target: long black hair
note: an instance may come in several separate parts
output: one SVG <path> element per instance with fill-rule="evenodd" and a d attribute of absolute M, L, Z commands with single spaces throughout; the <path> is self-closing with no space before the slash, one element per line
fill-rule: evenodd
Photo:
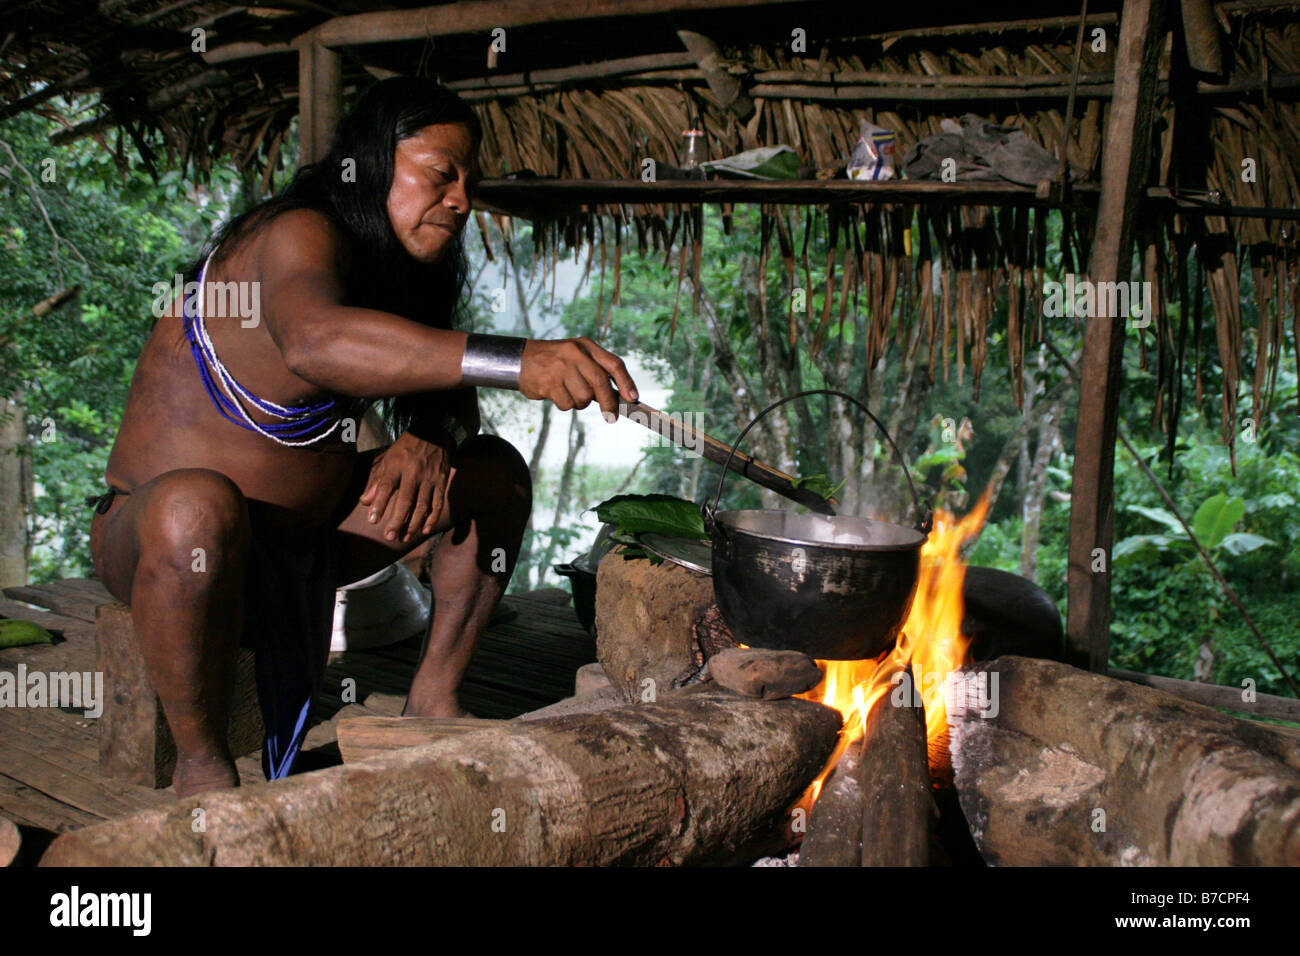
<path fill-rule="evenodd" d="M 467 286 L 467 262 L 459 234 L 438 264 L 426 265 L 413 259 L 395 235 L 387 213 L 387 200 L 393 179 L 396 144 L 430 125 L 456 123 L 468 126 L 476 150 L 482 138 L 481 126 L 472 108 L 449 89 L 431 80 L 412 77 L 395 77 L 375 82 L 340 121 L 324 158 L 300 168 L 289 184 L 278 194 L 226 222 L 208 240 L 186 270 L 186 281 L 195 281 L 209 253 L 221 246 L 220 259 L 262 228 L 281 212 L 308 207 L 324 215 L 341 231 L 351 250 L 346 296 L 351 305 L 390 312 L 435 328 L 453 329 Z M 404 396 L 384 404 L 385 418 L 400 430 L 422 403 L 422 396 Z M 344 171 L 355 171 L 355 181 L 345 180 Z"/>

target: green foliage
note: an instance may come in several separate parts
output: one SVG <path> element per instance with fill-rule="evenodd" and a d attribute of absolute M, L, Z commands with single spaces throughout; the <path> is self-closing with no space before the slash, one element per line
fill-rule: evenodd
<path fill-rule="evenodd" d="M 222 190 L 233 188 L 239 178 L 230 170 L 214 170 L 213 181 L 201 190 L 169 171 L 155 184 L 130 146 L 123 146 L 124 167 L 90 139 L 54 149 L 47 140 L 54 127 L 39 116 L 24 114 L 0 123 L 0 339 L 0 387 L 5 395 L 19 397 L 25 410 L 35 494 L 29 519 L 32 550 L 29 575 L 33 580 L 84 575 L 91 571 L 88 542 L 89 511 L 83 498 L 103 492 L 103 474 L 139 352 L 152 327 L 153 283 L 171 282 L 215 223 L 227 213 Z M 80 296 L 40 318 L 31 311 L 39 303 L 72 286 L 80 286 Z"/>

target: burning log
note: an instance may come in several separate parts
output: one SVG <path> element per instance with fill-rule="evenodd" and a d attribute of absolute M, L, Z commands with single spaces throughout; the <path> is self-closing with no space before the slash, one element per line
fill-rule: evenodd
<path fill-rule="evenodd" d="M 864 793 L 859 774 L 862 741 L 860 736 L 849 743 L 825 781 L 809 816 L 807 830 L 799 851 L 799 867 L 855 867 L 861 865 Z"/>
<path fill-rule="evenodd" d="M 699 690 L 648 704 L 526 722 L 518 721 L 259 786 L 208 793 L 62 835 L 52 843 L 41 865 L 100 864 L 135 865 L 579 865 L 726 862 L 750 843 L 775 831 L 789 806 L 820 771 L 833 747 L 842 720 L 835 710 L 801 700 L 749 701 L 723 691 Z"/>
<path fill-rule="evenodd" d="M 968 669 L 961 675 L 967 691 L 979 680 L 986 689 L 987 706 L 971 706 L 972 694 L 957 692 L 949 702 L 950 745 L 960 803 L 984 859 L 999 865 L 1300 865 L 1300 748 L 1291 737 L 1158 691 L 1059 664 L 1011 656 L 992 661 L 984 678 Z"/>
<path fill-rule="evenodd" d="M 876 701 L 868 712 L 863 731 L 848 744 L 823 786 L 809 819 L 808 831 L 800 851 L 799 866 L 924 866 L 930 862 L 931 831 L 938 815 L 930 790 L 930 771 L 924 710 L 917 695 L 913 695 L 910 671 L 902 684 Z"/>
<path fill-rule="evenodd" d="M 938 816 L 930 791 L 930 773 L 924 712 L 919 700 L 903 699 L 896 701 L 895 697 L 910 698 L 911 675 L 894 692 L 880 697 L 868 713 L 861 746 L 858 777 L 863 793 L 861 866 L 924 866 L 928 864 L 931 827 Z"/>

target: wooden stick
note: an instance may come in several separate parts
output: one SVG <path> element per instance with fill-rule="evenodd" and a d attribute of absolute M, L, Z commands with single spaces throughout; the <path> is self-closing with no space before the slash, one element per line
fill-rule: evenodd
<path fill-rule="evenodd" d="M 856 867 L 862 865 L 862 836 L 865 795 L 860 778 L 861 742 L 860 736 L 849 743 L 825 781 L 809 816 L 807 830 L 799 850 L 799 867 Z"/>
<path fill-rule="evenodd" d="M 861 866 L 926 866 L 929 861 L 930 828 L 938 815 L 931 795 L 926 729 L 923 706 L 894 706 L 894 695 L 913 686 L 909 670 L 908 679 L 901 687 L 879 699 L 867 716 L 859 761 L 859 780 L 863 793 L 861 849 Z"/>
<path fill-rule="evenodd" d="M 759 461 L 738 449 L 732 456 L 732 445 L 723 443 L 713 437 L 638 401 L 629 401 L 619 396 L 619 413 L 678 445 L 699 453 L 708 460 L 720 465 L 726 464 L 729 470 L 748 478 L 758 484 L 822 514 L 834 515 L 838 500 L 825 498 L 809 489 L 795 486 L 792 477 Z"/>
<path fill-rule="evenodd" d="M 331 47 L 347 47 L 470 33 L 486 33 L 495 28 L 507 28 L 556 21 L 593 20 L 614 17 L 632 17 L 692 10 L 713 10 L 747 6 L 747 0 L 583 0 L 580 16 L 575 16 L 571 0 L 469 0 L 451 6 L 443 4 L 414 9 L 377 11 L 343 16 L 329 20 L 314 29 L 317 41 Z"/>

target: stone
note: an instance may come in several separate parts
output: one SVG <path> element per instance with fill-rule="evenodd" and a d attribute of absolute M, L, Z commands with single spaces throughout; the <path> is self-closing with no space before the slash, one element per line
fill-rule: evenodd
<path fill-rule="evenodd" d="M 593 695 L 613 685 L 606 674 L 602 665 L 598 663 L 591 663 L 578 668 L 575 677 L 574 696 L 579 698 Z"/>
<path fill-rule="evenodd" d="M 713 579 L 667 561 L 655 565 L 646 559 L 624 559 L 621 545 L 602 558 L 597 571 L 595 624 L 597 636 L 597 657 L 610 681 L 628 702 L 650 703 L 672 688 L 675 680 L 697 668 L 696 657 L 698 648 L 692 626 L 714 601 Z"/>
<path fill-rule="evenodd" d="M 799 652 L 759 649 L 732 648 L 723 650 L 709 659 L 709 669 L 714 682 L 745 697 L 770 700 L 782 699 L 811 690 L 822 680 L 823 672 L 814 660 Z"/>

